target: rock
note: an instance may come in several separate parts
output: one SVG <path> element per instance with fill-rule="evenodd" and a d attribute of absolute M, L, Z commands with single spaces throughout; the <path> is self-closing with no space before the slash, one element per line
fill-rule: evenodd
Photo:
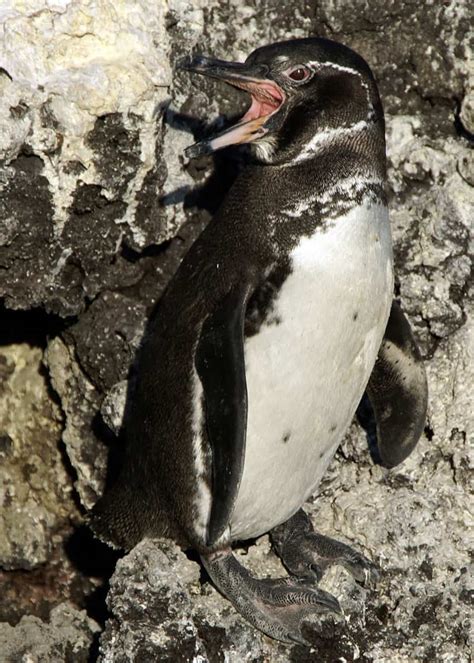
<path fill-rule="evenodd" d="M 204 648 L 195 625 L 190 617 L 192 602 L 190 591 L 199 592 L 199 565 L 188 560 L 172 542 L 163 542 L 159 548 L 150 541 L 143 541 L 127 556 L 118 562 L 107 600 L 112 616 L 102 637 L 101 645 L 102 661 L 107 662 L 158 660 L 180 661 L 195 660 L 199 656 L 204 660 Z M 138 622 L 145 628 L 136 628 Z"/>
<path fill-rule="evenodd" d="M 169 213 L 161 212 L 157 202 L 162 195 L 167 169 L 180 155 L 167 153 L 169 166 L 162 161 L 162 116 L 168 100 L 171 81 L 170 46 L 163 5 L 128 1 L 116 7 L 110 1 L 84 8 L 69 0 L 57 6 L 45 2 L 41 12 L 35 2 L 5 9 L 2 15 L 4 30 L 0 46 L 1 126 L 0 158 L 5 159 L 0 181 L 3 190 L 0 235 L 4 237 L 0 251 L 0 260 L 8 269 L 8 278 L 0 280 L 0 293 L 13 308 L 42 306 L 65 317 L 83 312 L 88 298 L 94 297 L 109 283 L 121 288 L 140 277 L 140 269 L 121 255 L 124 246 L 139 250 L 172 237 L 184 215 L 174 214 L 175 221 L 167 227 Z M 185 174 L 180 181 L 175 174 L 172 185 L 189 181 Z"/>
<path fill-rule="evenodd" d="M 147 314 L 146 307 L 139 302 L 118 293 L 105 291 L 90 305 L 79 321 L 66 332 L 65 337 L 75 349 L 82 369 L 100 392 L 106 392 L 116 383 L 126 377 L 142 337 Z"/>
<path fill-rule="evenodd" d="M 66 421 L 63 437 L 69 459 L 77 476 L 74 485 L 84 506 L 88 508 L 92 507 L 102 493 L 105 476 L 107 452 L 105 445 L 95 434 L 94 421 L 102 400 L 98 391 L 86 377 L 76 362 L 73 349 L 67 347 L 58 336 L 49 343 L 45 357 L 53 388 L 60 398 Z"/>
<path fill-rule="evenodd" d="M 417 326 L 426 354 L 431 354 L 438 340 L 452 334 L 466 322 L 466 312 L 464 308 L 465 295 L 471 284 L 470 235 L 473 200 L 472 187 L 459 172 L 459 163 L 466 163 L 470 156 L 469 147 L 452 138 L 442 140 L 419 137 L 420 123 L 417 118 L 401 116 L 387 119 L 389 182 L 391 189 L 391 218 L 394 240 L 395 266 L 401 300 L 405 310 Z"/>
<path fill-rule="evenodd" d="M 19 623 L 14 627 L 6 623 L 0 623 L 0 649 L 4 663 L 72 663 L 87 663 L 93 647 L 94 636 L 99 631 L 99 627 L 92 619 L 88 618 L 85 611 L 79 611 L 66 602 L 52 609 L 49 622 L 45 622 L 34 616 L 24 616 Z"/>
<path fill-rule="evenodd" d="M 109 391 L 103 401 L 100 412 L 104 422 L 113 433 L 118 436 L 122 425 L 126 404 L 128 389 L 128 380 L 122 380 L 114 385 Z"/>
<path fill-rule="evenodd" d="M 59 532 L 75 512 L 70 483 L 59 448 L 62 418 L 57 404 L 51 400 L 42 367 L 42 350 L 23 344 L 0 347 L 0 521 L 0 568 L 8 570 L 20 569 L 31 570 L 49 561 L 54 546 L 61 540 Z"/>

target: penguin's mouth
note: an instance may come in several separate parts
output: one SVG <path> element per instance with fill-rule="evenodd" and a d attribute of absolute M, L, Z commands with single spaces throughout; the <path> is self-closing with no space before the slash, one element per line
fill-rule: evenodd
<path fill-rule="evenodd" d="M 279 111 L 285 100 L 286 96 L 282 89 L 273 81 L 265 77 L 268 71 L 267 66 L 232 63 L 199 56 L 188 62 L 181 63 L 181 68 L 222 80 L 234 87 L 247 91 L 251 96 L 251 105 L 238 123 L 228 128 L 214 137 L 194 144 L 185 150 L 185 155 L 191 158 L 214 152 L 227 146 L 253 142 L 265 136 L 269 131 L 268 120 Z"/>

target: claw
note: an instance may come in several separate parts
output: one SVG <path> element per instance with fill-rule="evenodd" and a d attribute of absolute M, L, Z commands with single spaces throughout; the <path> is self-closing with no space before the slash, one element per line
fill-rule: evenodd
<path fill-rule="evenodd" d="M 309 567 L 311 571 L 314 575 L 316 580 L 316 582 L 318 582 L 322 579 L 323 573 L 321 569 L 317 564 L 311 563 Z"/>
<path fill-rule="evenodd" d="M 316 587 L 307 585 L 303 580 L 297 580 L 285 585 L 277 585 L 276 590 L 271 595 L 267 593 L 267 603 L 274 605 L 281 605 L 282 601 L 290 604 L 311 605 L 320 606 L 325 611 L 329 611 L 341 614 L 342 612 L 340 605 L 337 599 L 329 593 Z M 276 580 L 275 584 L 282 581 Z"/>
<path fill-rule="evenodd" d="M 329 593 L 322 590 L 317 590 L 321 593 L 325 595 L 324 599 L 321 603 L 325 605 L 329 611 L 339 614 L 344 614 L 338 600 L 334 596 Z"/>
<path fill-rule="evenodd" d="M 351 557 L 345 556 L 341 557 L 340 560 L 335 562 L 340 564 L 349 571 L 358 583 L 367 588 L 374 588 L 380 579 L 381 572 L 378 566 L 370 561 L 362 555 L 353 551 L 351 551 L 352 553 Z M 350 550 L 350 548 L 344 544 L 339 544 Z"/>

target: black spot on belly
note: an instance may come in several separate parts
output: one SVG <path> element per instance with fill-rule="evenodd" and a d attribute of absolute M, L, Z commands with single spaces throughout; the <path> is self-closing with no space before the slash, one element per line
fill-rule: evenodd
<path fill-rule="evenodd" d="M 358 317 L 358 312 L 354 312 L 356 313 L 353 313 L 353 320 L 356 321 Z"/>
<path fill-rule="evenodd" d="M 322 459 L 324 456 L 325 455 L 324 452 L 320 452 L 319 457 L 319 459 Z"/>
<path fill-rule="evenodd" d="M 335 424 L 331 426 L 329 430 L 330 433 L 331 431 L 331 433 L 335 431 L 337 429 L 337 425 Z"/>
<path fill-rule="evenodd" d="M 263 323 L 272 324 L 281 324 L 281 319 L 274 313 L 274 306 L 280 290 L 283 284 L 291 272 L 291 264 L 289 259 L 285 259 L 277 263 L 265 281 L 258 286 L 250 298 L 247 307 L 244 332 L 246 337 L 250 337 L 258 333 Z"/>
<path fill-rule="evenodd" d="M 284 444 L 288 443 L 289 439 L 290 441 L 291 434 L 292 433 L 288 432 L 283 436 L 282 441 Z"/>

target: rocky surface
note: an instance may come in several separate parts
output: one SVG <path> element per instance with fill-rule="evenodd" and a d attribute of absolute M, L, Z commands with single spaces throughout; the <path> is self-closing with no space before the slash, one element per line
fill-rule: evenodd
<path fill-rule="evenodd" d="M 71 498 L 72 489 L 58 447 L 61 434 L 61 414 L 57 404 L 50 400 L 44 376 L 40 373 L 42 353 L 39 348 L 32 348 L 26 344 L 13 344 L 0 348 L 1 394 L 0 406 L 1 456 L 0 492 L 2 500 L 2 508 L 0 518 L 0 564 L 4 570 L 31 569 L 48 561 L 54 541 L 53 531 L 60 529 L 73 505 Z M 22 405 L 21 409 L 16 406 L 19 401 Z"/>
<path fill-rule="evenodd" d="M 189 163 L 182 150 L 212 124 L 220 125 L 246 107 L 244 96 L 210 81 L 172 72 L 176 60 L 192 51 L 241 60 L 258 45 L 279 39 L 315 34 L 341 40 L 367 57 L 378 79 L 387 117 L 389 189 L 399 297 L 412 322 L 427 362 L 431 402 L 426 436 L 405 465 L 387 473 L 371 463 L 362 429 L 354 423 L 310 509 L 317 528 L 357 544 L 386 569 L 380 589 L 366 593 L 337 568 L 323 582 L 340 598 L 348 618 L 344 624 L 320 624 L 313 635 L 315 650 L 275 644 L 251 629 L 201 576 L 199 566 L 168 542 L 144 542 L 118 563 L 107 602 L 110 615 L 101 639 L 101 660 L 292 661 L 319 660 L 416 661 L 469 661 L 469 604 L 473 597 L 468 566 L 472 542 L 472 507 L 468 499 L 472 433 L 472 236 L 474 162 L 469 144 L 474 132 L 473 64 L 468 41 L 473 16 L 464 0 L 420 4 L 407 0 L 256 2 L 161 2 L 94 0 L 7 0 L 0 9 L 0 342 L 0 584 L 0 648 L 14 661 L 96 660 L 95 635 L 104 622 L 103 594 L 97 594 L 98 578 L 111 575 L 114 559 L 77 530 L 81 511 L 91 506 L 103 489 L 108 454 L 114 455 L 134 355 L 149 313 L 184 254 L 222 198 L 241 164 L 236 154 L 223 154 Z M 257 576 L 282 572 L 264 537 L 253 547 L 238 552 Z"/>
<path fill-rule="evenodd" d="M 7 623 L 0 623 L 0 650 L 2 654 L 2 660 L 6 663 L 63 663 L 87 663 L 90 659 L 91 643 L 99 628 L 92 620 L 87 617 L 85 611 L 79 611 L 66 602 L 52 609 L 48 620 L 44 621 L 31 615 L 25 615 L 15 627 Z"/>

